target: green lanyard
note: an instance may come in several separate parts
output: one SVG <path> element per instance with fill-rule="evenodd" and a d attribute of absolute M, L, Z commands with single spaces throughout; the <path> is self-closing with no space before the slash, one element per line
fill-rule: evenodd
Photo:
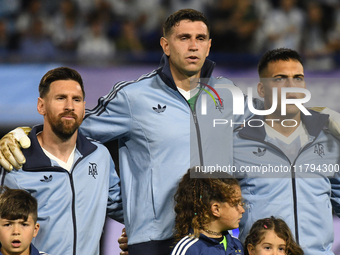
<path fill-rule="evenodd" d="M 227 250 L 227 240 L 225 236 L 224 236 L 222 241 L 220 243 L 224 245 L 224 249 Z"/>

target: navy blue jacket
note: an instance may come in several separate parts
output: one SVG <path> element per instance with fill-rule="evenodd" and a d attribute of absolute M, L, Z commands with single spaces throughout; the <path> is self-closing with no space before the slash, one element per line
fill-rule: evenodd
<path fill-rule="evenodd" d="M 194 238 L 189 235 L 183 238 L 177 243 L 172 252 L 171 255 L 243 255 L 243 247 L 241 243 L 238 239 L 233 237 L 227 231 L 223 233 L 227 240 L 227 250 L 225 250 L 224 245 L 214 239 L 208 237 L 202 234 L 200 234 L 199 238 Z"/>

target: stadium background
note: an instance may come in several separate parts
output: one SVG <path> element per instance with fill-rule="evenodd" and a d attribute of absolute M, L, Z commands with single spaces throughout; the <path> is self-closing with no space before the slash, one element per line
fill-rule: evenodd
<path fill-rule="evenodd" d="M 302 54 L 305 65 L 307 85 L 312 94 L 312 98 L 308 105 L 319 106 L 327 106 L 340 112 L 338 100 L 340 93 L 339 85 L 340 77 L 340 4 L 338 0 L 300 1 L 294 0 L 110 0 L 0 0 L 0 136 L 17 126 L 30 126 L 42 122 L 42 118 L 36 111 L 39 80 L 46 71 L 59 66 L 69 66 L 79 71 L 84 80 L 86 93 L 87 109 L 95 106 L 99 97 L 105 95 L 116 82 L 123 80 L 133 80 L 157 67 L 162 54 L 158 39 L 161 35 L 161 24 L 170 13 L 181 8 L 194 8 L 206 14 L 211 22 L 212 49 L 209 58 L 218 64 L 213 76 L 222 75 L 232 80 L 246 92 L 246 87 L 252 86 L 256 95 L 257 74 L 256 65 L 260 56 L 267 50 L 277 47 L 286 47 L 296 49 Z M 117 239 L 120 234 L 122 226 L 108 219 L 103 238 L 102 255 L 118 254 Z M 340 254 L 340 220 L 335 217 L 336 231 L 334 250 L 336 254 Z M 116 143 L 112 142 L 108 146 L 118 165 Z"/>

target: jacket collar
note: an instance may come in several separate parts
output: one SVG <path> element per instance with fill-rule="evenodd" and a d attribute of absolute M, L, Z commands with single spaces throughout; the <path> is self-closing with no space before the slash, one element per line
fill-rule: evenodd
<path fill-rule="evenodd" d="M 223 233 L 222 231 L 222 235 L 226 237 L 228 245 L 227 247 L 229 247 L 226 249 L 238 249 L 238 245 L 235 243 L 234 238 L 230 235 L 228 231 L 224 231 Z M 200 239 L 204 240 L 209 243 L 216 245 L 220 244 L 221 243 L 212 238 L 210 238 L 201 233 L 200 235 Z M 193 234 L 194 232 L 194 231 L 190 226 L 189 230 L 189 234 Z"/>
<path fill-rule="evenodd" d="M 158 67 L 157 72 L 160 76 L 164 83 L 170 87 L 175 90 L 177 90 L 177 87 L 173 79 L 170 69 L 169 61 L 169 57 L 167 55 L 163 54 L 160 64 L 159 69 Z M 201 72 L 201 78 L 210 78 L 216 64 L 212 61 L 208 59 L 206 59 L 202 67 Z"/>
<path fill-rule="evenodd" d="M 222 235 L 226 237 L 227 241 L 228 244 L 227 249 L 229 249 L 233 250 L 238 249 L 238 245 L 237 245 L 232 237 L 229 233 L 228 231 L 224 231 L 226 232 L 222 232 Z M 210 243 L 216 245 L 220 244 L 220 242 L 212 238 L 210 238 L 202 234 L 200 234 L 200 239 L 205 240 L 205 241 Z"/>
<path fill-rule="evenodd" d="M 322 130 L 328 120 L 329 116 L 329 115 L 325 114 L 321 114 L 317 112 L 310 110 L 309 110 L 312 115 L 305 115 L 301 112 L 301 120 L 304 124 L 305 125 L 309 135 L 314 136 L 312 137 L 317 137 Z M 264 141 L 266 136 L 265 128 L 264 126 L 255 128 L 254 128 L 247 125 L 246 126 L 238 132 L 240 136 L 245 138 Z M 259 119 L 264 120 L 264 116 L 260 116 L 256 115 L 251 119 Z"/>
<path fill-rule="evenodd" d="M 40 253 L 35 246 L 31 243 L 30 246 L 30 254 L 33 255 L 39 255 Z"/>
<path fill-rule="evenodd" d="M 37 134 L 43 130 L 43 125 L 39 125 L 34 127 L 33 128 L 29 135 L 31 141 L 31 145 L 29 148 L 21 150 L 26 158 L 26 162 L 23 167 L 23 170 L 34 169 L 32 168 L 49 167 L 52 165 L 50 160 L 43 151 L 37 139 Z M 90 142 L 87 138 L 80 134 L 78 129 L 78 134 L 76 144 L 76 148 L 83 157 L 85 157 L 91 153 L 96 150 L 97 146 Z"/>

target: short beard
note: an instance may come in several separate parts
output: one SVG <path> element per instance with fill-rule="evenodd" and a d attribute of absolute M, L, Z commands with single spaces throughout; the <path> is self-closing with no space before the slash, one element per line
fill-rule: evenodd
<path fill-rule="evenodd" d="M 64 142 L 70 139 L 77 130 L 79 127 L 78 123 L 76 122 L 71 126 L 66 126 L 61 120 L 56 123 L 56 124 L 52 126 L 52 131 Z"/>
<path fill-rule="evenodd" d="M 73 123 L 72 125 L 70 121 L 64 121 L 60 118 L 66 113 L 62 114 L 61 114 L 58 119 L 51 120 L 49 121 L 53 132 L 54 132 L 56 136 L 64 142 L 69 140 L 77 130 L 79 128 L 80 124 L 76 115 L 71 113 L 75 119 L 74 125 Z"/>

